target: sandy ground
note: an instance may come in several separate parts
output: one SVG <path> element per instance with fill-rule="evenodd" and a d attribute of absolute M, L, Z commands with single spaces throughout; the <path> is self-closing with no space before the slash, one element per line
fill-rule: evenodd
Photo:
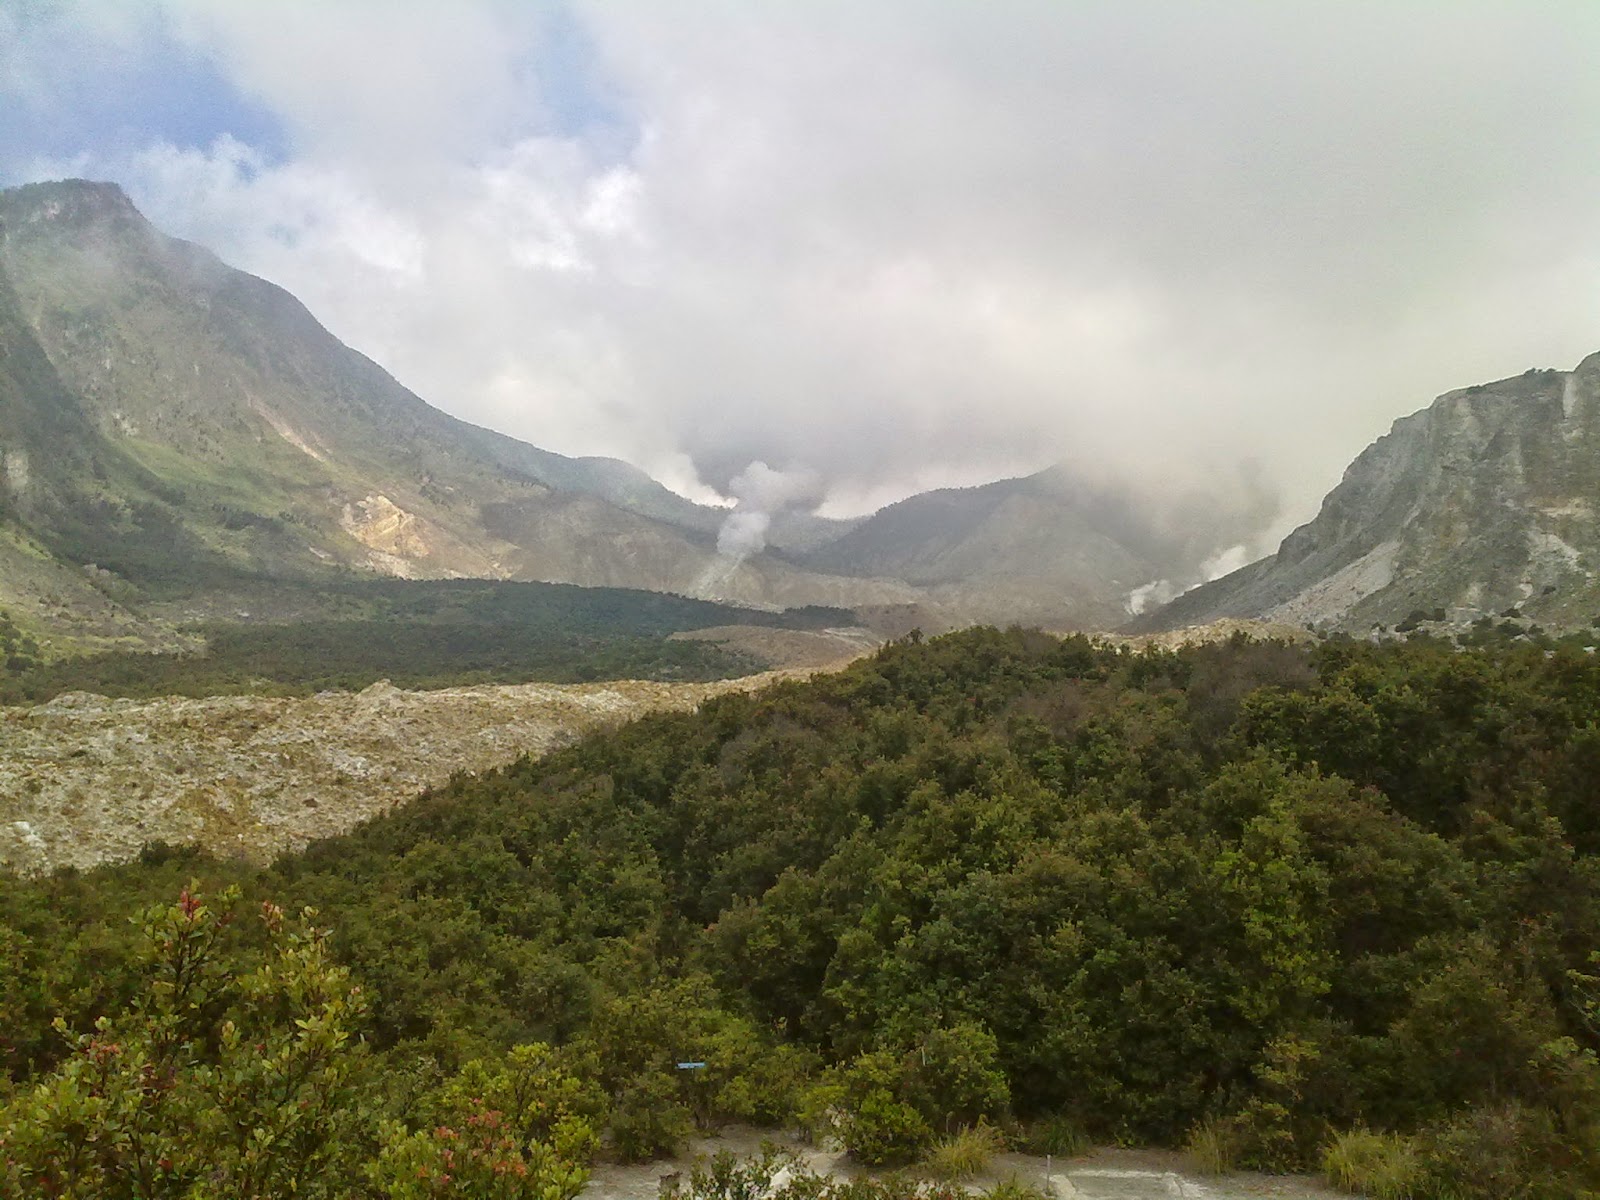
<path fill-rule="evenodd" d="M 1194 1172 L 1181 1153 L 1107 1148 L 1076 1159 L 1054 1160 L 1019 1154 L 997 1155 L 988 1174 L 966 1185 L 980 1191 L 1013 1176 L 1063 1200 L 1320 1200 L 1349 1200 L 1309 1178 L 1240 1172 L 1219 1176 L 1202 1176 Z M 789 1139 L 747 1130 L 733 1130 L 714 1138 L 702 1140 L 678 1160 L 630 1166 L 597 1165 L 583 1195 L 588 1200 L 657 1200 L 663 1177 L 679 1172 L 686 1178 L 695 1158 L 726 1150 L 742 1155 L 758 1153 L 764 1137 L 800 1156 L 808 1170 L 849 1178 L 862 1173 L 848 1158 Z"/>

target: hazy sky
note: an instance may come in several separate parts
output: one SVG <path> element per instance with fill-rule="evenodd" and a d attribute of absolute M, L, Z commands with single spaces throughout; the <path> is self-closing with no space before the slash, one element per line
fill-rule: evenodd
<path fill-rule="evenodd" d="M 1441 391 L 1542 366 L 1570 367 L 1600 342 L 1600 2 L 1074 2 L 1070 0 L 633 0 L 536 4 L 520 0 L 0 1 L 0 182 L 73 175 L 120 180 L 155 223 L 295 292 L 333 331 L 445 410 L 564 453 L 623 456 L 694 496 L 723 492 L 758 459 L 828 497 L 830 511 L 853 511 L 935 484 L 978 481 L 1059 461 L 1172 495 L 1266 487 L 1283 501 L 1273 532 L 1304 519 L 1362 446 Z"/>

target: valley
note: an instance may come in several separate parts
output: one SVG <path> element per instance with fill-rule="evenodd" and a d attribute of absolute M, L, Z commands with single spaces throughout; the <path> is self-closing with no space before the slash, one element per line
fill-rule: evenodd
<path fill-rule="evenodd" d="M 0 1200 L 1600 1200 L 1600 30 L 1597 3 L 1406 5 L 932 3 L 299 2 L 0 0 Z"/>
<path fill-rule="evenodd" d="M 478 1168 L 560 1200 L 653 1195 L 662 1164 L 688 1166 L 687 1200 L 957 1200 L 974 1188 L 1006 1200 L 1327 1195 L 1311 1172 L 1350 1192 L 1501 1200 L 1530 1180 L 1564 1200 L 1595 1180 L 1600 826 L 1594 814 L 1600 358 L 1448 393 L 1374 443 L 1276 554 L 1207 581 L 1274 512 L 1265 490 L 1158 501 L 1060 466 L 1017 478 L 919 493 L 854 520 L 693 504 L 620 460 L 565 458 L 446 416 L 328 333 L 295 298 L 151 227 L 116 186 L 70 181 L 0 191 L 0 953 L 0 1188 L 55 1196 L 63 1177 L 116 1181 L 147 1138 L 174 1179 L 243 1178 L 261 1161 L 305 1179 L 361 1178 L 374 1198 Z M 789 1139 L 819 1175 L 753 1182 L 754 1127 Z M 746 1154 L 698 1169 L 680 1156 L 692 1145 Z M 240 1148 L 216 1112 L 273 1146 Z M 95 1136 L 61 1118 L 83 1103 Z"/>

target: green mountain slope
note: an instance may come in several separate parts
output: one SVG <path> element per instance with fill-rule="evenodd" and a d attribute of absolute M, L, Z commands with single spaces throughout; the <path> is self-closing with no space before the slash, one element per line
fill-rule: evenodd
<path fill-rule="evenodd" d="M 90 563 L 137 588 L 180 592 L 238 575 L 308 579 L 350 571 L 407 578 L 479 577 L 641 588 L 767 606 L 902 600 L 902 585 L 824 578 L 772 557 L 730 564 L 716 554 L 715 531 L 723 515 L 677 497 L 638 470 L 616 460 L 564 458 L 452 418 L 424 403 L 371 361 L 337 341 L 288 292 L 222 264 L 210 252 L 156 232 L 115 185 L 72 181 L 0 191 L 0 337 L 16 349 L 4 366 L 10 413 L 0 426 L 1 497 L 13 537 L 44 548 L 71 571 Z"/>

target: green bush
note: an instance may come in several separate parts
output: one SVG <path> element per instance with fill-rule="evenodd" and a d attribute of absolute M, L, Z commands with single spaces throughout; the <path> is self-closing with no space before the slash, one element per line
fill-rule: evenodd
<path fill-rule="evenodd" d="M 908 1052 L 903 1066 L 908 1098 L 932 1127 L 947 1129 L 1005 1117 L 1009 1108 L 1010 1092 L 994 1035 L 977 1023 L 963 1022 L 930 1030 L 915 1049 Z"/>
<path fill-rule="evenodd" d="M 57 1070 L 18 1093 L 0 1117 L 0 1194 L 93 1197 L 187 1198 L 204 1191 L 211 1195 L 336 1197 L 349 1194 L 340 1180 L 359 1175 L 373 1119 L 361 1104 L 364 1051 L 355 1037 L 366 1003 L 345 969 L 330 962 L 325 933 L 309 924 L 314 912 L 291 924 L 275 906 L 262 906 L 269 954 L 251 970 L 234 970 L 218 951 L 238 896 L 225 891 L 212 907 L 195 888 L 184 891 L 177 905 L 152 907 L 141 920 L 150 966 L 145 989 L 132 1012 L 96 1020 L 93 1031 L 71 1038 L 72 1052 Z"/>
<path fill-rule="evenodd" d="M 574 1074 L 548 1045 L 533 1043 L 517 1046 L 495 1060 L 472 1060 L 420 1105 L 427 1125 L 465 1127 L 484 1126 L 483 1112 L 496 1113 L 495 1122 L 520 1145 L 536 1142 L 547 1143 L 561 1160 L 573 1164 L 590 1162 L 598 1145 L 597 1129 L 604 1126 L 606 1101 L 593 1081 Z"/>
<path fill-rule="evenodd" d="M 922 1155 L 932 1136 L 932 1131 L 918 1112 L 883 1089 L 873 1089 L 855 1100 L 845 1114 L 840 1130 L 841 1140 L 847 1152 L 860 1163 L 870 1166 L 898 1165 L 912 1162 Z"/>
<path fill-rule="evenodd" d="M 881 1049 L 859 1055 L 848 1063 L 833 1069 L 822 1085 L 812 1090 L 806 1103 L 807 1121 L 814 1129 L 834 1134 L 855 1158 L 871 1165 L 902 1164 L 917 1160 L 932 1144 L 936 1129 L 992 1129 L 992 1120 L 1006 1116 L 1010 1092 L 998 1064 L 995 1038 L 973 1022 L 932 1029 L 902 1050 Z"/>
<path fill-rule="evenodd" d="M 397 1122 L 385 1123 L 379 1155 L 363 1172 L 375 1195 L 390 1200 L 431 1200 L 440 1196 L 474 1200 L 571 1200 L 583 1189 L 588 1172 L 547 1144 L 521 1138 L 501 1113 L 478 1102 L 470 1104 L 459 1123 L 412 1131 Z"/>
<path fill-rule="evenodd" d="M 897 1056 L 885 1051 L 862 1054 L 845 1067 L 837 1068 L 810 1103 L 814 1111 L 818 1109 L 845 1149 L 857 1161 L 870 1166 L 907 1164 L 919 1158 L 932 1141 L 933 1131 L 920 1112 L 900 1096 L 905 1089 L 903 1065 Z"/>
<path fill-rule="evenodd" d="M 1434 1193 L 1456 1200 L 1578 1200 L 1585 1195 L 1585 1185 L 1593 1186 L 1593 1176 L 1582 1171 L 1583 1150 L 1567 1142 L 1549 1111 L 1513 1102 L 1497 1106 L 1476 1108 L 1458 1117 L 1426 1139 L 1427 1179 Z"/>
<path fill-rule="evenodd" d="M 611 1147 L 617 1158 L 624 1162 L 642 1162 L 674 1155 L 694 1131 L 692 1112 L 679 1100 L 672 1080 L 661 1074 L 646 1074 L 627 1086 L 613 1099 L 610 1128 Z"/>

